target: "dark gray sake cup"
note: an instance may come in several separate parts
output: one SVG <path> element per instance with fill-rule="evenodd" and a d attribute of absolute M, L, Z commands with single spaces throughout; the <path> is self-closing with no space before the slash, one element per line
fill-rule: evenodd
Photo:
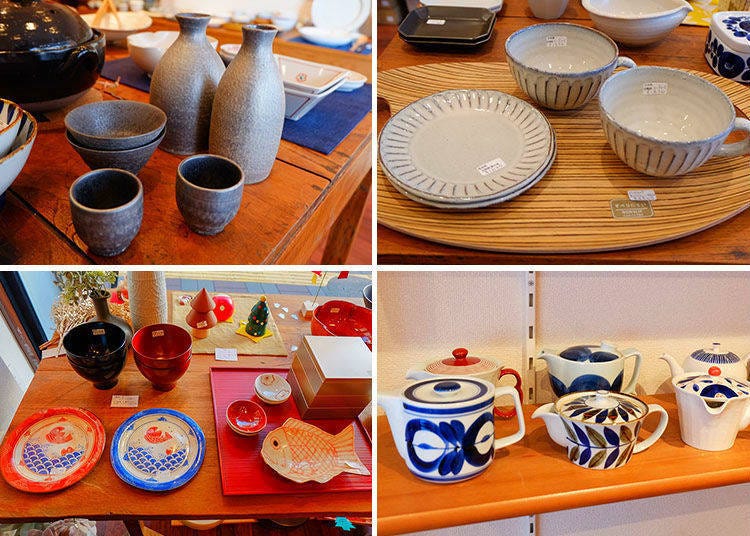
<path fill-rule="evenodd" d="M 91 169 L 113 168 L 125 170 L 130 172 L 136 174 L 145 166 L 165 136 L 166 129 L 162 129 L 158 136 L 148 144 L 130 149 L 116 150 L 106 150 L 94 149 L 82 146 L 78 144 L 69 132 L 66 132 L 66 138 L 71 145 Z"/>
<path fill-rule="evenodd" d="M 176 182 L 176 199 L 178 207 L 189 228 L 196 233 L 204 235 L 215 235 L 222 231 L 238 212 L 241 202 L 244 184 L 244 176 L 240 167 L 230 159 L 218 155 L 202 154 L 184 159 L 178 166 Z"/>
<path fill-rule="evenodd" d="M 64 121 L 67 131 L 77 144 L 86 148 L 108 151 L 134 149 L 149 144 L 157 138 L 165 127 L 167 118 L 162 110 L 148 103 L 125 100 L 111 100 L 92 103 L 77 107 L 67 114 Z"/>
<path fill-rule="evenodd" d="M 139 231 L 143 215 L 143 187 L 138 178 L 130 172 L 118 169 L 105 168 L 89 172 L 78 178 L 70 188 L 69 197 L 74 227 L 81 240 L 88 245 L 92 253 L 102 256 L 114 256 L 125 251 Z"/>

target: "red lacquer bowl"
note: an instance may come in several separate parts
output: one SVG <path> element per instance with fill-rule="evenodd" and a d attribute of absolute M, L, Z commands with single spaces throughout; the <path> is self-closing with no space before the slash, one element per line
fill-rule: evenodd
<path fill-rule="evenodd" d="M 227 407 L 226 414 L 226 419 L 228 424 L 232 430 L 241 435 L 254 435 L 260 432 L 267 424 L 267 417 L 265 412 L 261 406 L 255 402 L 250 400 L 235 400 Z"/>
<path fill-rule="evenodd" d="M 316 308 L 313 312 L 311 324 L 311 331 L 313 335 L 324 336 L 360 336 L 370 349 L 372 349 L 372 311 L 349 302 L 338 300 L 332 300 Z"/>
<path fill-rule="evenodd" d="M 178 379 L 183 376 L 188 369 L 192 353 L 192 339 L 190 333 L 178 326 L 170 324 L 154 324 L 142 328 L 135 333 L 132 340 L 132 344 L 135 362 L 140 372 L 150 381 L 157 390 L 168 391 L 174 388 Z"/>

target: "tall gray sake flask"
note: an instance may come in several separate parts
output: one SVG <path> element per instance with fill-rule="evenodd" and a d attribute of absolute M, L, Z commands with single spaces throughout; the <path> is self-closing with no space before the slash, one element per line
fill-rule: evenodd
<path fill-rule="evenodd" d="M 207 38 L 206 29 L 210 19 L 210 15 L 195 13 L 181 13 L 176 15 L 180 30 L 179 36 L 167 50 L 157 65 L 152 77 L 150 93 L 150 103 L 162 109 L 167 117 L 166 134 L 159 148 L 175 154 L 193 154 L 207 151 L 212 106 L 216 90 L 225 68 L 222 60 Z"/>
<path fill-rule="evenodd" d="M 209 145 L 209 152 L 223 156 L 235 161 L 243 170 L 246 185 L 261 182 L 269 176 L 279 148 L 285 113 L 285 99 L 283 82 L 278 65 L 272 51 L 272 44 L 277 31 L 273 25 L 246 25 L 242 28 L 243 42 L 236 56 L 229 65 L 217 89 L 212 112 Z"/>

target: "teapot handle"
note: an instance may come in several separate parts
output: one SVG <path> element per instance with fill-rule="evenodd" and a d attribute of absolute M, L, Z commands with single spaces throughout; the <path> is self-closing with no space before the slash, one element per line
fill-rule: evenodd
<path fill-rule="evenodd" d="M 516 370 L 509 368 L 502 368 L 498 376 L 498 380 L 506 375 L 512 375 L 515 379 L 515 383 L 513 387 L 518 393 L 521 403 L 523 402 L 522 380 L 520 375 Z M 502 410 L 498 407 L 494 407 L 495 416 L 505 419 L 510 419 L 517 413 L 516 409 Z"/>
<path fill-rule="evenodd" d="M 623 359 L 627 359 L 631 357 L 635 357 L 635 362 L 633 372 L 629 382 L 622 390 L 623 393 L 634 394 L 636 384 L 638 378 L 642 360 L 642 354 L 637 349 L 632 348 L 622 351 Z"/>
<path fill-rule="evenodd" d="M 648 404 L 648 411 L 647 415 L 656 412 L 661 414 L 660 417 L 659 423 L 653 433 L 646 439 L 637 443 L 633 450 L 634 454 L 644 451 L 656 442 L 661 436 L 667 427 L 668 419 L 668 414 L 664 408 L 657 404 Z"/>
<path fill-rule="evenodd" d="M 518 431 L 511 435 L 499 438 L 495 440 L 494 445 L 495 450 L 508 446 L 521 440 L 525 434 L 525 424 L 521 402 L 518 392 L 514 387 L 506 386 L 496 388 L 495 393 L 495 402 L 497 402 L 498 398 L 505 395 L 510 395 L 513 399 L 515 409 L 515 413 L 518 420 L 519 426 Z"/>

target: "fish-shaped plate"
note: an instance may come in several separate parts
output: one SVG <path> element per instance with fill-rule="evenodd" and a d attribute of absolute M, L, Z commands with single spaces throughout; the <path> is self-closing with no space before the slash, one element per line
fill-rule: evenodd
<path fill-rule="evenodd" d="M 165 491 L 177 488 L 188 482 L 199 471 L 204 458 L 206 446 L 205 437 L 201 428 L 192 418 L 178 411 L 165 408 L 154 408 L 141 411 L 133 415 L 120 425 L 113 438 L 110 453 L 110 460 L 117 476 L 134 487 L 150 491 Z"/>
<path fill-rule="evenodd" d="M 104 449 L 106 438 L 102 422 L 92 413 L 83 409 L 76 408 L 56 407 L 37 412 L 26 419 L 8 435 L 0 451 L 0 471 L 7 482 L 16 489 L 29 492 L 42 493 L 60 490 L 70 486 L 82 479 L 91 471 L 98 461 Z"/>
<path fill-rule="evenodd" d="M 354 445 L 354 428 L 351 424 L 335 435 L 328 433 L 313 425 L 294 418 L 288 418 L 282 426 L 268 433 L 264 439 L 261 454 L 265 463 L 282 476 L 298 483 L 313 481 L 324 483 L 343 472 L 369 476 L 370 472 L 357 456 Z"/>

